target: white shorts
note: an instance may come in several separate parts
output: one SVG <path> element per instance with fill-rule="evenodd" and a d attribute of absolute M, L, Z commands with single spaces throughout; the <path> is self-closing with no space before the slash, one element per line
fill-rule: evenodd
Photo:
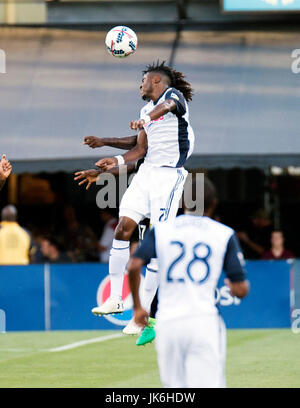
<path fill-rule="evenodd" d="M 155 344 L 161 381 L 163 386 L 167 388 L 225 388 L 225 382 L 226 337 L 226 328 L 223 320 L 219 315 L 213 316 L 190 317 L 183 319 L 176 319 L 165 322 L 158 321 L 155 328 L 156 334 Z"/>
<path fill-rule="evenodd" d="M 184 168 L 155 167 L 143 162 L 121 200 L 120 207 L 119 216 L 125 216 L 134 220 L 137 224 L 145 218 L 149 218 L 151 226 L 160 221 L 164 221 L 170 218 L 176 217 L 183 191 L 184 184 L 188 173 Z"/>

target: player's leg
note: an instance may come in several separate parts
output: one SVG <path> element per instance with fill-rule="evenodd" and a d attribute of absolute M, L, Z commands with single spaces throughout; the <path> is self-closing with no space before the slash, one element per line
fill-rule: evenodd
<path fill-rule="evenodd" d="M 222 388 L 226 388 L 226 377 L 225 373 L 226 367 L 226 353 L 227 343 L 226 326 L 224 321 L 221 315 L 219 315 L 219 348 L 221 365 L 220 380 L 220 387 Z"/>
<path fill-rule="evenodd" d="M 163 222 L 175 218 L 177 215 L 183 192 L 184 186 L 188 173 L 185 169 L 157 168 L 156 171 L 157 175 L 156 176 L 160 181 L 160 183 L 154 183 L 150 199 L 151 216 L 150 220 L 152 226 L 157 222 Z"/>
<path fill-rule="evenodd" d="M 151 305 L 157 291 L 158 287 L 158 268 L 156 259 L 151 259 L 151 262 L 147 265 L 146 270 L 143 289 L 143 293 L 141 299 L 142 305 L 145 310 L 150 314 L 151 309 Z M 155 338 L 155 318 L 150 316 L 148 321 L 148 325 L 144 328 L 139 338 L 137 339 L 136 344 L 138 346 L 144 345 L 152 342 Z"/>
<path fill-rule="evenodd" d="M 184 184 L 188 173 L 185 169 L 161 168 L 153 169 L 151 176 L 153 177 L 150 195 L 150 207 L 151 213 L 150 220 L 150 224 L 154 225 L 158 222 L 162 222 L 176 217 L 178 211 L 180 200 L 182 196 Z M 146 326 L 139 337 L 136 342 L 138 346 L 147 344 L 155 339 L 155 317 L 150 317 L 148 326 Z M 158 288 L 158 277 L 152 276 L 149 273 L 149 278 L 151 290 L 145 294 L 146 297 L 144 306 L 148 307 L 150 313 L 150 307 Z M 152 269 L 157 270 L 157 263 L 152 265 Z M 159 187 L 157 182 L 158 178 L 160 180 Z M 146 271 L 146 280 L 147 278 L 147 269 Z"/>
<path fill-rule="evenodd" d="M 151 306 L 153 300 L 158 288 L 158 270 L 157 259 L 152 258 L 150 263 L 146 266 L 146 270 L 144 282 L 142 300 L 141 298 L 143 308 L 150 314 Z"/>
<path fill-rule="evenodd" d="M 115 313 L 120 313 L 124 311 L 124 308 L 122 300 L 123 278 L 130 255 L 130 238 L 137 225 L 137 223 L 132 219 L 128 217 L 120 217 L 119 222 L 116 228 L 109 259 L 109 272 L 111 287 L 111 291 L 110 296 L 104 304 L 92 309 L 92 313 L 96 315 L 101 315 Z"/>
<path fill-rule="evenodd" d="M 190 342 L 186 356 L 185 363 L 186 383 L 188 388 L 217 388 L 224 387 L 224 383 L 221 381 L 221 377 L 223 365 L 220 354 L 220 337 L 218 316 L 202 316 L 197 319 L 190 318 L 191 323 L 190 326 Z"/>
<path fill-rule="evenodd" d="M 143 171 L 141 167 L 124 194 L 120 203 L 119 218 L 119 222 L 116 229 L 109 260 L 109 272 L 111 284 L 111 294 L 107 301 L 99 307 L 93 309 L 92 312 L 97 315 L 115 313 L 124 310 L 122 299 L 123 278 L 130 255 L 130 239 L 139 222 L 145 218 L 149 212 L 147 198 L 147 181 L 145 181 L 147 174 Z"/>
<path fill-rule="evenodd" d="M 160 376 L 163 387 L 168 388 L 186 388 L 185 375 L 184 360 L 186 344 L 182 339 L 182 326 L 176 322 L 178 321 L 173 321 L 163 324 L 158 324 L 156 331 L 156 340 L 155 345 Z"/>

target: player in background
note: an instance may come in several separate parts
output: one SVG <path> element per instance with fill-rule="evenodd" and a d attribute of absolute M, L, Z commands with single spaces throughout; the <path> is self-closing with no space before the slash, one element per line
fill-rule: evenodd
<path fill-rule="evenodd" d="M 204 191 L 204 216 L 199 216 L 191 211 L 172 220 L 156 224 L 146 236 L 141 246 L 131 258 L 128 264 L 129 281 L 134 303 L 134 316 L 137 324 L 145 326 L 148 320 L 148 312 L 142 307 L 139 296 L 139 290 L 141 268 L 153 257 L 157 257 L 158 261 L 159 291 L 156 330 L 156 347 L 161 380 L 164 387 L 193 387 L 198 388 L 225 387 L 225 353 L 226 347 L 225 326 L 215 303 L 215 291 L 223 269 L 227 276 L 225 283 L 229 286 L 232 296 L 243 298 L 248 294 L 249 284 L 245 276 L 243 255 L 235 232 L 227 226 L 211 219 L 217 201 L 214 185 L 205 178 Z M 194 188 L 198 186 L 194 183 Z"/>
<path fill-rule="evenodd" d="M 0 161 L 0 191 L 1 191 L 7 179 L 11 173 L 12 169 L 11 163 L 6 159 L 6 155 L 4 154 L 3 154 Z"/>
<path fill-rule="evenodd" d="M 193 150 L 194 144 L 194 133 L 189 121 L 188 103 L 192 98 L 192 91 L 191 86 L 184 78 L 183 74 L 167 66 L 163 62 L 147 66 L 145 70 L 140 88 L 142 99 L 149 102 L 141 109 L 140 119 L 130 122 L 130 127 L 135 130 L 139 129 L 136 146 L 123 155 L 100 160 L 95 164 L 104 171 L 110 170 L 117 165 L 126 164 L 143 157 L 145 159 L 123 197 L 120 205 L 119 222 L 115 232 L 115 238 L 112 246 L 109 267 L 111 286 L 111 293 L 109 298 L 102 306 L 93 308 L 92 313 L 99 315 L 123 312 L 124 308 L 121 296 L 122 292 L 124 272 L 129 258 L 129 240 L 137 225 L 145 218 L 150 218 L 151 225 L 176 217 L 187 173 L 183 166 Z M 153 257 L 147 267 L 145 280 L 151 281 L 153 292 L 152 299 L 143 299 L 145 308 L 149 309 L 158 286 L 156 261 Z M 135 325 L 133 319 L 130 325 Z"/>

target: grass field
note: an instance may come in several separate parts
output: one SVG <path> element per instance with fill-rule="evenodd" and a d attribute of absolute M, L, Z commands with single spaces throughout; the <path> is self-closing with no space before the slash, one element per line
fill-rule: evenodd
<path fill-rule="evenodd" d="M 120 332 L 104 331 L 56 331 L 51 332 L 15 332 L 0 334 L 0 388 L 16 387 L 21 388 L 29 387 L 34 388 L 72 388 L 119 387 L 123 388 L 156 387 L 161 387 L 156 360 L 154 344 L 139 348 L 135 346 L 135 337 L 121 335 Z M 300 336 L 293 333 L 289 330 L 228 330 L 227 369 L 227 385 L 232 388 L 241 387 L 300 387 L 300 357 L 299 348 Z M 96 339 L 96 342 L 86 343 L 86 340 Z M 62 346 L 68 346 L 62 349 L 55 349 Z M 107 335 L 114 338 L 106 339 Z M 98 341 L 101 336 L 103 341 Z"/>

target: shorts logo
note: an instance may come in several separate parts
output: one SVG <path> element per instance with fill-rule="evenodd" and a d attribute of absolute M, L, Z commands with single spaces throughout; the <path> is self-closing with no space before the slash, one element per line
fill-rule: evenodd
<path fill-rule="evenodd" d="M 111 323 L 120 326 L 126 326 L 132 318 L 133 314 L 133 304 L 132 297 L 130 291 L 128 278 L 128 274 L 125 272 L 123 286 L 122 298 L 124 305 L 124 311 L 122 314 L 106 315 L 102 316 L 106 319 Z M 110 295 L 110 278 L 108 274 L 101 282 L 98 288 L 97 293 L 97 302 L 98 306 L 102 305 L 106 301 Z M 140 295 L 141 296 L 143 286 L 144 278 L 145 277 L 141 276 Z"/>

